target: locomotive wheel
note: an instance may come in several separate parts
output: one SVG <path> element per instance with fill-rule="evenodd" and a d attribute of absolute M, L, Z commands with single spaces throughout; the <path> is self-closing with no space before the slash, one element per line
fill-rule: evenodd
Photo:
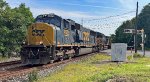
<path fill-rule="evenodd" d="M 54 64 L 54 60 L 50 60 L 51 65 L 53 62 Z"/>
<path fill-rule="evenodd" d="M 61 58 L 60 61 L 63 61 L 63 58 Z"/>
<path fill-rule="evenodd" d="M 69 56 L 69 60 L 73 59 L 71 58 L 73 57 Z"/>
<path fill-rule="evenodd" d="M 75 51 L 75 56 L 79 56 L 79 49 L 78 47 Z"/>

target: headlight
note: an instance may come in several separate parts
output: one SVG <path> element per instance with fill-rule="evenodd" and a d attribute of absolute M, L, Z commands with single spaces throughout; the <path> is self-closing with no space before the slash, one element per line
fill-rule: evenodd
<path fill-rule="evenodd" d="M 24 46 L 25 45 L 25 41 L 23 41 Z"/>
<path fill-rule="evenodd" d="M 40 41 L 40 45 L 44 44 L 43 43 L 43 41 Z"/>

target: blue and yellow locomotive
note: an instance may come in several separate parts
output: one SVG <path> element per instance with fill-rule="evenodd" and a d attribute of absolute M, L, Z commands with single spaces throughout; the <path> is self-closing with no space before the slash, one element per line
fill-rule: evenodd
<path fill-rule="evenodd" d="M 83 26 L 70 19 L 64 19 L 54 14 L 45 14 L 37 16 L 36 21 L 36 22 L 29 26 L 27 33 L 27 36 L 26 41 L 22 46 L 20 54 L 21 54 L 21 59 L 23 64 L 32 64 L 30 65 L 39 64 L 46 64 L 50 62 L 52 63 L 53 61 L 58 60 L 62 60 L 65 58 L 69 58 L 83 54 L 99 51 L 103 48 L 104 44 L 104 41 L 103 43 L 105 37 L 100 33 L 83 27 Z"/>

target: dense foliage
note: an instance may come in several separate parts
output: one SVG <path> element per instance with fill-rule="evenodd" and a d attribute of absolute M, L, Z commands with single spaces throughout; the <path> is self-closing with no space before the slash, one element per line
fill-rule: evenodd
<path fill-rule="evenodd" d="M 19 7 L 13 8 L 9 7 L 9 6 L 5 1 L 1 0 L 0 1 L 0 53 L 4 54 L 3 55 L 7 53 L 8 52 L 15 51 L 15 52 L 19 51 L 21 42 L 23 41 L 21 40 L 24 40 L 26 32 L 27 27 L 32 23 L 34 19 L 32 14 L 29 8 L 26 7 L 25 4 L 20 4 Z"/>
<path fill-rule="evenodd" d="M 135 25 L 135 18 L 134 18 L 131 20 L 126 21 L 120 26 L 118 26 L 120 27 L 116 30 L 115 35 L 112 35 L 112 42 L 121 43 L 128 43 L 129 46 L 133 46 L 133 42 L 134 38 L 132 34 L 126 34 L 124 33 L 124 29 L 134 29 Z M 150 3 L 144 7 L 141 12 L 138 16 L 138 30 L 144 29 L 145 30 L 145 34 L 147 35 L 145 43 L 147 48 L 150 48 L 150 45 L 147 44 L 150 44 Z M 141 42 L 141 35 L 138 35 L 138 46 L 140 46 Z"/>

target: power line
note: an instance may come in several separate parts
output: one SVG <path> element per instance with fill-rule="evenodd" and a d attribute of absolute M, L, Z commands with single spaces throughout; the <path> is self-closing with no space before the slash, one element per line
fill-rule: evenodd
<path fill-rule="evenodd" d="M 86 25 L 85 27 L 91 27 L 89 28 L 94 30 L 98 29 L 96 30 L 103 29 L 106 28 L 104 29 L 109 29 L 113 27 L 114 28 L 116 28 L 120 26 L 122 22 L 123 23 L 125 20 L 123 19 L 129 17 L 125 15 L 130 14 L 136 11 L 130 11 L 125 13 L 122 14 L 109 16 L 107 17 L 103 17 L 95 19 L 84 20 L 84 24 L 85 23 L 84 25 Z"/>
<path fill-rule="evenodd" d="M 106 19 L 110 18 L 117 17 L 129 14 L 137 11 L 130 11 L 119 15 L 114 15 L 106 17 L 95 19 L 86 20 L 86 21 L 90 21 L 97 20 Z"/>
<path fill-rule="evenodd" d="M 86 5 L 80 4 L 68 3 L 63 3 L 61 4 L 70 5 L 80 6 L 84 6 L 88 7 L 86 6 L 90 7 L 103 8 L 112 9 L 116 10 L 127 11 L 127 9 L 116 8 L 112 7 L 101 6 L 97 5 Z"/>

